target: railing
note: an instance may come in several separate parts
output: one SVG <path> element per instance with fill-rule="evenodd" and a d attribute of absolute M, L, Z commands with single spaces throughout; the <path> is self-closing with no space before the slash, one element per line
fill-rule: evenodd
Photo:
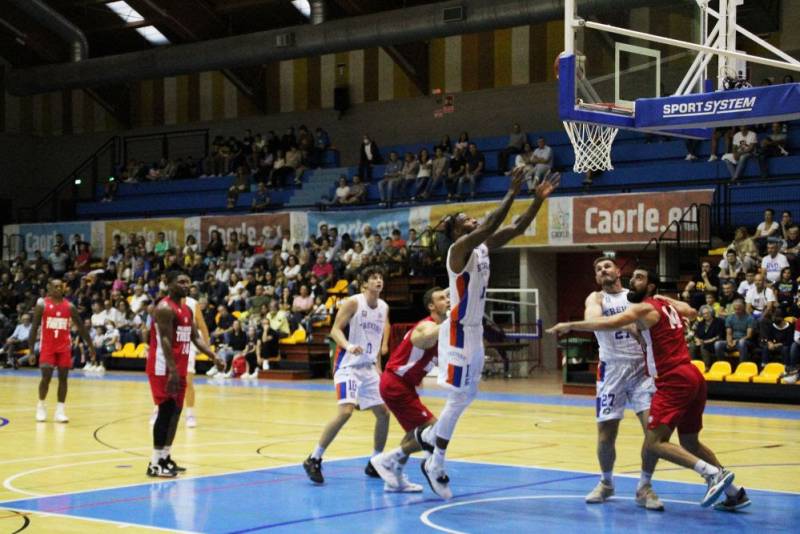
<path fill-rule="evenodd" d="M 209 129 L 192 129 L 190 130 L 171 131 L 160 133 L 125 136 L 122 143 L 122 157 L 121 162 L 126 162 L 132 159 L 142 160 L 146 162 L 154 162 L 162 158 L 171 159 L 184 158 L 188 156 L 205 158 L 208 154 L 210 142 Z"/>
<path fill-rule="evenodd" d="M 20 252 L 24 249 L 23 236 L 20 234 L 2 234 L 2 259 L 12 259 Z"/>

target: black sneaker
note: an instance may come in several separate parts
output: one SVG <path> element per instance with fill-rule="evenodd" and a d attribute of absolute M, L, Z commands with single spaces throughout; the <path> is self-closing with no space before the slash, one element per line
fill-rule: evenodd
<path fill-rule="evenodd" d="M 422 436 L 424 428 L 417 427 L 414 431 L 414 435 L 416 440 L 423 450 L 433 455 L 434 450 L 434 446 L 424 440 Z"/>
<path fill-rule="evenodd" d="M 749 506 L 751 502 L 745 490 L 742 486 L 734 497 L 726 496 L 725 500 L 717 503 L 713 506 L 715 510 L 733 512 Z"/>
<path fill-rule="evenodd" d="M 374 467 L 370 461 L 369 460 L 364 470 L 365 475 L 372 478 L 381 478 L 379 473 L 378 472 Z"/>
<path fill-rule="evenodd" d="M 321 469 L 321 459 L 313 458 L 309 456 L 303 463 L 304 470 L 305 470 L 310 480 L 316 484 L 324 484 L 324 478 Z"/>
<path fill-rule="evenodd" d="M 161 459 L 157 464 L 149 463 L 146 474 L 150 477 L 167 478 L 174 478 L 177 476 L 177 472 L 169 467 L 165 459 Z"/>
<path fill-rule="evenodd" d="M 179 466 L 171 459 L 171 455 L 166 458 L 166 462 L 169 468 L 173 470 L 177 473 L 182 473 L 187 471 L 186 467 Z"/>

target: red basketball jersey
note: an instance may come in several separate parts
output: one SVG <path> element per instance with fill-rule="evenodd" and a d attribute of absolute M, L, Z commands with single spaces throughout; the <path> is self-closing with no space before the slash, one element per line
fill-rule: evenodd
<path fill-rule="evenodd" d="M 424 350 L 413 346 L 411 342 L 411 336 L 415 328 L 420 324 L 428 321 L 433 322 L 434 320 L 429 316 L 417 323 L 406 333 L 401 342 L 392 353 L 385 369 L 391 371 L 412 387 L 418 386 L 432 366 L 432 359 L 437 356 L 437 347 L 435 344 L 431 349 Z"/>
<path fill-rule="evenodd" d="M 684 324 L 680 315 L 668 302 L 658 299 L 648 297 L 643 300 L 654 307 L 659 314 L 659 321 L 648 330 L 650 336 L 654 361 L 658 375 L 662 376 L 675 367 L 684 363 L 690 363 L 691 359 L 684 335 Z"/>
<path fill-rule="evenodd" d="M 71 339 L 70 335 L 71 321 L 71 306 L 70 302 L 64 299 L 57 303 L 46 297 L 44 300 L 41 328 L 41 351 L 45 353 L 66 352 L 71 352 Z"/>
<path fill-rule="evenodd" d="M 172 353 L 179 375 L 186 376 L 190 351 L 193 319 L 190 309 L 184 304 L 175 303 L 171 298 L 167 297 L 160 302 L 167 304 L 175 314 L 175 319 L 173 323 L 173 334 Z M 167 374 L 167 364 L 158 330 L 157 323 L 154 319 L 150 331 L 150 341 L 146 372 L 153 375 L 162 376 Z"/>

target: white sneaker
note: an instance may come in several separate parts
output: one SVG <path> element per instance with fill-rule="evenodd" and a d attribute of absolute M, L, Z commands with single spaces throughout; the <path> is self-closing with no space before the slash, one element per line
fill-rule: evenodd
<path fill-rule="evenodd" d="M 47 418 L 46 407 L 42 405 L 41 406 L 37 406 L 36 411 L 36 421 L 39 422 L 45 422 Z"/>
<path fill-rule="evenodd" d="M 226 373 L 225 373 L 221 375 L 225 378 L 229 378 L 233 377 L 234 373 L 233 369 L 232 369 Z"/>
<path fill-rule="evenodd" d="M 585 498 L 585 503 L 595 504 L 602 503 L 615 494 L 614 486 L 606 483 L 602 479 L 589 494 Z"/>
<path fill-rule="evenodd" d="M 253 379 L 257 380 L 259 377 L 259 372 L 257 369 L 251 373 L 250 378 Z"/>
<path fill-rule="evenodd" d="M 370 463 L 388 486 L 398 487 L 400 483 L 395 474 L 395 469 L 394 462 L 381 453 L 371 458 Z"/>
<path fill-rule="evenodd" d="M 713 162 L 718 160 L 718 158 L 715 154 L 711 154 L 708 159 L 708 162 Z"/>
<path fill-rule="evenodd" d="M 212 366 L 206 373 L 206 376 L 212 377 L 218 374 L 220 372 L 219 371 L 216 366 Z"/>
<path fill-rule="evenodd" d="M 94 371 L 95 367 L 93 364 L 89 363 L 88 363 L 84 366 L 83 371 L 86 373 L 91 373 Z"/>
<path fill-rule="evenodd" d="M 686 161 L 694 161 L 698 159 L 697 156 L 692 155 L 694 154 L 687 154 L 685 158 Z"/>
<path fill-rule="evenodd" d="M 95 373 L 101 376 L 105 374 L 106 372 L 106 370 L 104 366 L 100 365 L 95 368 Z"/>
<path fill-rule="evenodd" d="M 638 506 L 644 507 L 648 510 L 659 511 L 663 511 L 664 507 L 663 503 L 654 491 L 651 484 L 647 483 L 640 489 L 636 491 L 635 497 L 635 501 Z"/>
<path fill-rule="evenodd" d="M 721 159 L 732 164 L 736 164 L 737 163 L 735 159 L 734 158 L 733 154 L 729 153 L 727 153 L 723 155 Z"/>
<path fill-rule="evenodd" d="M 70 422 L 68 417 L 63 410 L 59 410 L 57 409 L 54 416 L 54 421 L 58 423 L 66 423 Z"/>
<path fill-rule="evenodd" d="M 270 369 L 269 361 L 265 359 L 262 364 L 262 369 L 266 371 Z"/>
<path fill-rule="evenodd" d="M 701 507 L 707 507 L 713 504 L 730 484 L 734 481 L 734 473 L 723 469 L 714 475 L 706 478 L 708 486 L 707 491 L 700 503 Z"/>
<path fill-rule="evenodd" d="M 398 479 L 399 483 L 397 486 L 393 486 L 387 483 L 384 484 L 384 491 L 388 493 L 419 493 L 423 491 L 423 487 L 422 485 L 410 482 L 406 475 L 401 472 Z"/>
<path fill-rule="evenodd" d="M 196 419 L 194 415 L 188 415 L 186 418 L 186 427 L 189 428 L 195 428 L 197 425 Z"/>
<path fill-rule="evenodd" d="M 449 486 L 449 479 L 443 467 L 437 467 L 432 465 L 433 456 L 423 461 L 421 465 L 421 469 L 433 492 L 443 499 L 448 500 L 452 498 L 452 492 Z"/>

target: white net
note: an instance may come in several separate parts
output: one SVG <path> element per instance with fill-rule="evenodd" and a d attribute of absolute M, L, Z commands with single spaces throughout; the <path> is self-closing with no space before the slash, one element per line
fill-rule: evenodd
<path fill-rule="evenodd" d="M 612 144 L 618 132 L 618 128 L 602 124 L 571 121 L 564 121 L 563 123 L 574 149 L 575 159 L 573 170 L 577 173 L 584 173 L 590 171 L 601 171 L 612 170 L 611 153 Z"/>

